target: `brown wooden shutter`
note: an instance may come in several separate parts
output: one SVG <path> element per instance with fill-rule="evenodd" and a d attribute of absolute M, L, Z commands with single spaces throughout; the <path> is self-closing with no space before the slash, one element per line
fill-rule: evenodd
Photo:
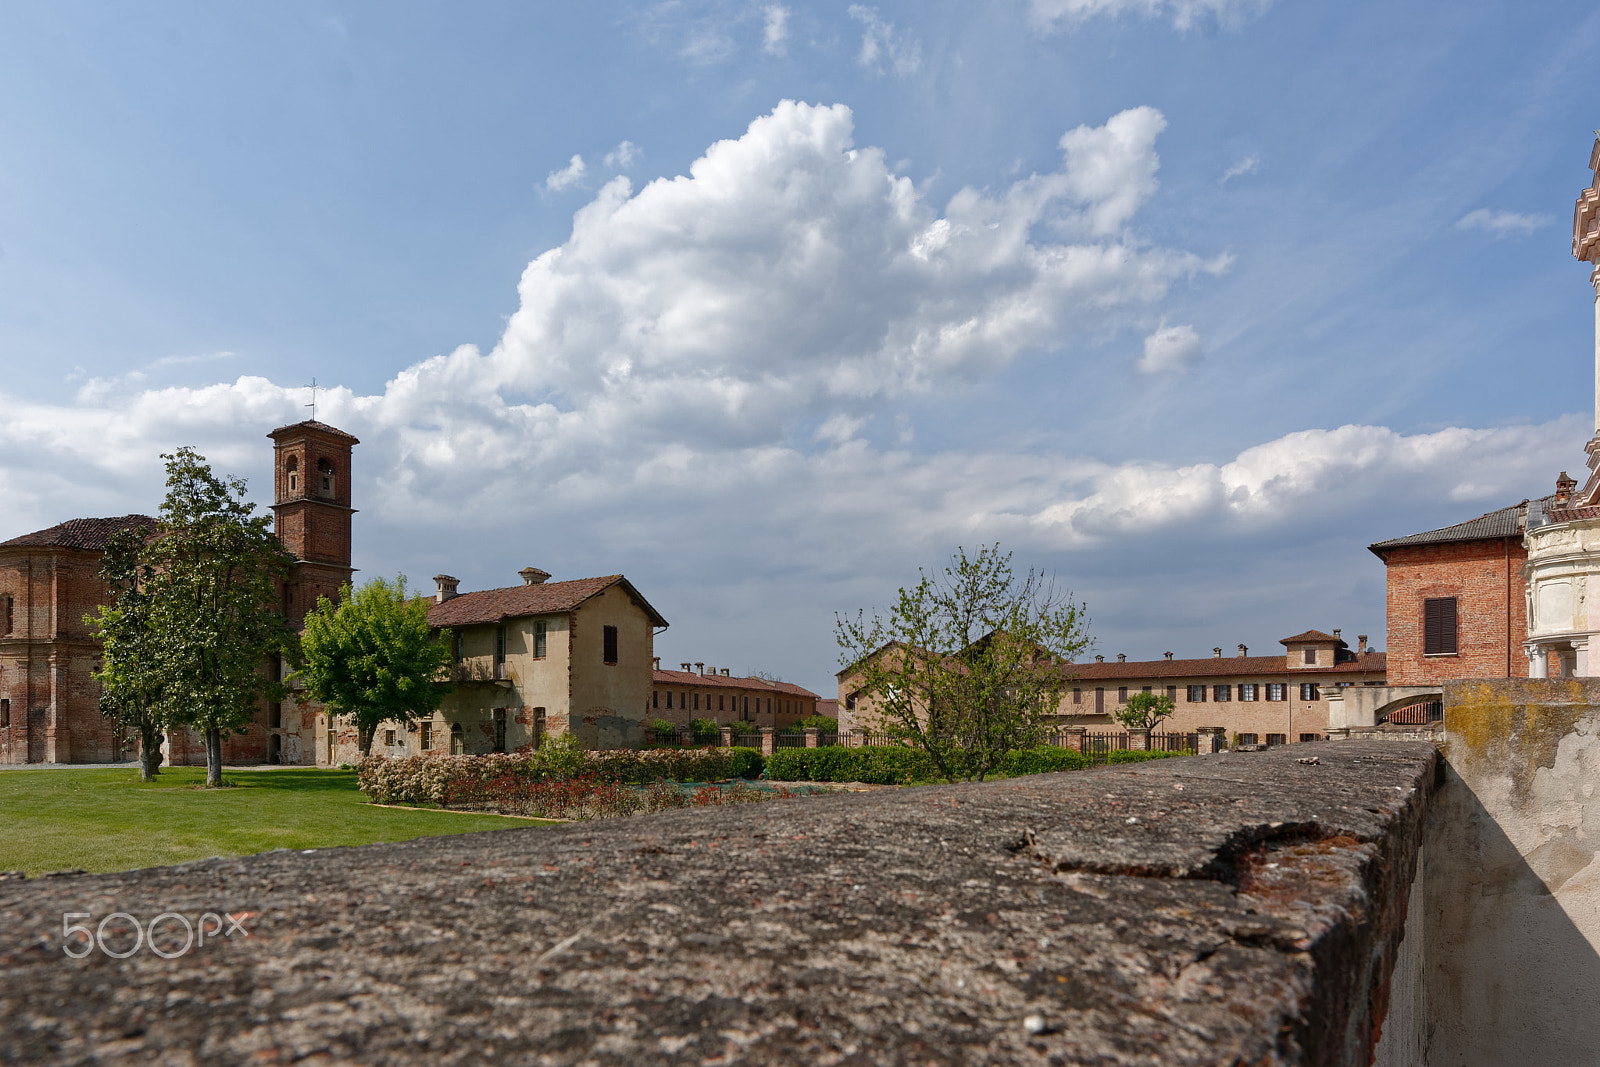
<path fill-rule="evenodd" d="M 1424 600 L 1424 651 L 1425 655 L 1452 654 L 1457 653 L 1457 601 L 1455 597 L 1443 598 L 1429 598 Z"/>

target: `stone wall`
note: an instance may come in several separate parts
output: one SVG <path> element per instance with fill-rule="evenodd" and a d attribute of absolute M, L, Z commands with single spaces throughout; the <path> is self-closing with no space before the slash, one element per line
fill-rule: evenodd
<path fill-rule="evenodd" d="M 1432 744 L 1353 742 L 1171 760 L 984 784 L 912 788 L 304 853 L 278 852 L 111 875 L 0 882 L 0 1059 L 70 1064 L 100 1061 L 284 1062 L 319 1057 L 339 1062 L 738 1063 L 766 1064 L 929 1063 L 1368 1065 L 1385 1024 L 1426 814 L 1442 765 Z M 87 912 L 91 926 L 115 910 L 136 916 L 234 914 L 249 930 L 164 959 L 144 948 L 123 959 L 66 957 L 62 915 Z"/>
<path fill-rule="evenodd" d="M 1429 884 L 1427 943 L 1430 1063 L 1470 1067 L 1518 1063 L 1575 1065 L 1600 1063 L 1592 1020 L 1600 994 L 1600 865 L 1596 860 L 1600 828 L 1600 681 L 1452 681 L 1445 685 L 1446 779 L 1430 819 L 1426 859 Z"/>

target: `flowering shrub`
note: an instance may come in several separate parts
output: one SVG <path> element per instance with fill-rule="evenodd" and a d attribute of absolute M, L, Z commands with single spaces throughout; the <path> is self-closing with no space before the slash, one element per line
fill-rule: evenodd
<path fill-rule="evenodd" d="M 624 750 L 585 752 L 573 740 L 550 739 L 535 753 L 440 756 L 413 756 L 397 759 L 371 755 L 358 764 L 358 787 L 376 803 L 449 804 L 464 798 L 515 797 L 517 789 L 579 779 L 622 786 L 645 785 L 662 780 L 685 782 L 710 782 L 735 777 L 759 776 L 765 763 L 757 749 L 667 749 L 643 751 Z"/>

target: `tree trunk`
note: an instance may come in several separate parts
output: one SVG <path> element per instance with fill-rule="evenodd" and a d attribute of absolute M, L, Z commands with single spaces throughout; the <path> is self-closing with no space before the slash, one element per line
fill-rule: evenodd
<path fill-rule="evenodd" d="M 163 759 L 162 747 L 164 739 L 162 729 L 152 725 L 141 726 L 141 782 L 151 782 L 155 780 Z"/>
<path fill-rule="evenodd" d="M 207 756 L 207 776 L 205 784 L 208 788 L 222 787 L 222 739 L 221 730 L 216 728 L 207 728 L 204 732 L 205 745 Z"/>
<path fill-rule="evenodd" d="M 358 723 L 358 746 L 360 757 L 365 758 L 369 756 L 376 730 L 375 726 L 362 725 Z"/>

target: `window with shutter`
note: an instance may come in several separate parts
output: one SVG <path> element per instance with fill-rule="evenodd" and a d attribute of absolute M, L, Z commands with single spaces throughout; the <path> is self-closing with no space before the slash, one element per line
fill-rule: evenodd
<path fill-rule="evenodd" d="M 1424 600 L 1424 655 L 1451 655 L 1457 653 L 1457 599 L 1453 597 L 1443 598 L 1428 598 Z"/>

